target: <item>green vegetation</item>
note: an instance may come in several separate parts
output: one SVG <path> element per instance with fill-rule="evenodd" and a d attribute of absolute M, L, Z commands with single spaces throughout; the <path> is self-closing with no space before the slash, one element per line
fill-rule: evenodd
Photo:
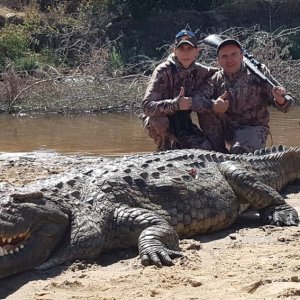
<path fill-rule="evenodd" d="M 83 100 L 90 98 L 90 110 L 101 110 L 116 105 L 120 107 L 134 106 L 135 101 L 139 104 L 149 75 L 157 63 L 169 54 L 172 38 L 178 29 L 188 26 L 195 30 L 203 26 L 200 21 L 214 17 L 213 27 L 207 27 L 206 33 L 214 33 L 217 14 L 221 11 L 231 20 L 235 13 L 242 18 L 245 11 L 256 6 L 245 0 L 206 0 L 202 1 L 156 0 L 78 0 L 74 1 L 60 0 L 32 0 L 27 7 L 21 7 L 24 17 L 22 21 L 14 22 L 7 21 L 0 32 L 0 70 L 1 74 L 0 89 L 2 96 L 0 103 L 0 110 L 20 110 L 34 107 L 38 110 L 43 108 L 47 110 L 65 106 L 76 109 L 83 109 Z M 300 95 L 299 75 L 300 41 L 299 43 L 300 27 L 280 28 L 268 32 L 257 26 L 233 27 L 223 32 L 224 36 L 236 37 L 261 61 L 271 67 L 273 76 L 279 79 L 296 95 Z M 259 19 L 267 22 L 265 28 L 273 28 L 276 24 L 275 17 L 282 14 L 283 4 L 287 10 L 286 16 L 293 17 L 297 0 L 256 0 L 260 13 L 267 13 L 267 20 Z M 203 49 L 200 60 L 207 64 L 215 64 L 215 52 Z M 20 1 L 11 1 L 11 8 L 18 8 Z M 205 29 L 201 28 L 202 35 L 205 35 Z M 81 80 L 80 76 L 85 77 L 83 85 Z M 211 9 L 215 9 L 212 14 Z"/>
<path fill-rule="evenodd" d="M 96 50 L 101 48 L 105 54 L 105 64 L 108 68 L 108 74 L 116 74 L 116 69 L 131 70 L 125 65 L 139 63 L 140 58 L 147 56 L 158 59 L 164 54 L 166 48 L 158 38 L 166 39 L 162 29 L 154 35 L 145 37 L 148 31 L 140 26 L 149 19 L 166 15 L 170 18 L 170 14 L 174 12 L 177 17 L 181 15 L 183 19 L 188 19 L 188 15 L 181 14 L 180 11 L 188 11 L 201 12 L 230 5 L 234 8 L 239 7 L 245 8 L 247 1 L 229 0 L 206 0 L 202 1 L 192 0 L 185 1 L 173 0 L 80 0 L 73 1 L 61 0 L 42 0 L 40 1 L 29 1 L 30 5 L 25 10 L 25 16 L 23 24 L 6 24 L 2 29 L 0 37 L 0 70 L 4 70 L 9 66 L 17 70 L 31 71 L 32 69 L 43 68 L 47 63 L 55 67 L 74 68 L 90 63 L 90 58 Z M 276 12 L 287 0 L 257 0 L 260 8 L 264 7 L 268 9 L 269 22 L 271 25 L 272 17 Z M 294 59 L 300 58 L 299 47 L 299 33 L 291 37 L 290 53 Z M 122 28 L 122 23 L 127 24 L 128 20 L 135 22 L 137 27 L 125 33 Z M 177 25 L 176 29 L 189 25 L 187 20 L 183 25 Z M 293 11 L 292 3 L 299 0 L 289 0 L 289 5 Z M 165 27 L 165 33 L 171 30 Z M 121 30 L 116 24 L 121 23 Z M 170 32 L 169 43 L 172 36 Z M 153 48 L 152 53 L 149 46 Z"/>
<path fill-rule="evenodd" d="M 18 25 L 6 25 L 2 30 L 0 37 L 0 64 L 2 68 L 7 64 L 13 62 L 17 63 L 21 59 L 25 58 L 29 51 L 30 38 L 31 38 L 30 34 L 24 26 Z"/>
<path fill-rule="evenodd" d="M 19 71 L 31 71 L 35 69 L 42 68 L 45 63 L 52 63 L 53 61 L 51 53 L 45 48 L 40 51 L 35 51 L 34 49 L 40 42 L 34 37 L 44 29 L 40 24 L 41 20 L 38 14 L 35 10 L 28 10 L 22 24 L 6 24 L 2 29 L 0 36 L 0 69 L 3 71 L 9 67 Z"/>

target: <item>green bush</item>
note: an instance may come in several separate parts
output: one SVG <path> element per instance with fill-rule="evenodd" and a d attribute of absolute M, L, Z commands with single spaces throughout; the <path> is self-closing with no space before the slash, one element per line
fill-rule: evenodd
<path fill-rule="evenodd" d="M 14 24 L 6 24 L 2 29 L 0 33 L 0 69 L 3 70 L 10 66 L 17 70 L 28 71 L 43 67 L 43 64 L 53 62 L 51 50 L 43 48 L 36 51 L 39 42 L 35 37 L 40 33 L 45 32 L 51 32 L 52 28 L 41 22 L 39 14 L 34 8 L 29 8 L 23 23 L 18 25 Z"/>
<path fill-rule="evenodd" d="M 14 64 L 15 70 L 20 71 L 25 71 L 30 72 L 39 69 L 44 69 L 45 67 L 54 65 L 54 61 L 52 52 L 48 49 L 44 49 L 41 53 L 36 53 L 31 51 L 26 53 L 28 54 L 14 60 Z"/>
<path fill-rule="evenodd" d="M 20 25 L 6 25 L 2 30 L 0 36 L 0 67 L 3 69 L 8 61 L 15 61 L 25 56 L 29 50 L 30 39 L 31 37 L 29 33 L 24 26 Z"/>

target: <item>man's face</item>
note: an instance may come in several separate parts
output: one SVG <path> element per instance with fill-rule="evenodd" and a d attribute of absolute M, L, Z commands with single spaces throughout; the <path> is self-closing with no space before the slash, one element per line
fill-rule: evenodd
<path fill-rule="evenodd" d="M 199 49 L 198 47 L 196 48 L 188 44 L 184 43 L 179 46 L 179 47 L 174 49 L 175 56 L 176 56 L 178 60 L 185 69 L 189 67 L 195 60 L 197 57 L 199 53 Z"/>
<path fill-rule="evenodd" d="M 243 61 L 243 54 L 241 50 L 238 46 L 228 44 L 230 45 L 226 45 L 220 49 L 218 55 L 218 59 L 219 65 L 223 68 L 224 72 L 231 75 L 236 73 L 240 70 L 242 61 Z"/>

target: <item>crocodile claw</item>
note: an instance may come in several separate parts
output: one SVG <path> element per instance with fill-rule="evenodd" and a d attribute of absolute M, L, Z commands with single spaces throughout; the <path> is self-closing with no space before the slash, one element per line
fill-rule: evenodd
<path fill-rule="evenodd" d="M 265 224 L 275 225 L 276 226 L 297 226 L 299 223 L 299 217 L 297 211 L 289 205 L 288 204 L 284 204 L 284 205 L 275 206 L 264 208 L 259 211 L 260 212 L 260 216 L 262 220 Z"/>
<path fill-rule="evenodd" d="M 168 249 L 164 244 L 159 241 L 152 241 L 151 243 L 147 243 L 147 245 L 143 245 L 142 249 L 140 246 L 140 255 L 141 261 L 144 266 L 154 265 L 160 268 L 164 265 L 166 266 L 170 266 L 174 265 L 173 260 L 172 262 L 172 257 L 181 257 L 182 253 L 179 251 Z"/>

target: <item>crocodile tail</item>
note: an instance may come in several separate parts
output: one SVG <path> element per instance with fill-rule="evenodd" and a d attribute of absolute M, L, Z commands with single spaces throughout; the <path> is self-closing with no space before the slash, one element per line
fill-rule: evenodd
<path fill-rule="evenodd" d="M 274 145 L 271 147 L 267 147 L 262 149 L 256 150 L 252 153 L 255 155 L 258 156 L 266 155 L 274 153 L 284 152 L 288 150 L 289 148 L 283 145 L 276 146 Z"/>

